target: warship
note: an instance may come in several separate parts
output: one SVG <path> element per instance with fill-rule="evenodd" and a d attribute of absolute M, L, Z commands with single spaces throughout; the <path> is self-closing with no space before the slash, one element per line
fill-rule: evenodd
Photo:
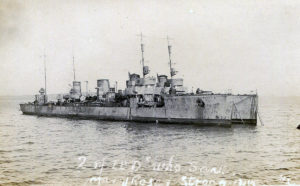
<path fill-rule="evenodd" d="M 149 122 L 177 124 L 190 124 L 231 126 L 233 124 L 245 124 L 256 125 L 258 112 L 258 93 L 247 94 L 215 93 L 208 91 L 204 91 L 198 88 L 195 93 L 192 92 L 188 93 L 183 85 L 183 78 L 176 78 L 177 71 L 173 67 L 171 56 L 171 51 L 172 47 L 169 42 L 167 46 L 169 58 L 169 76 L 162 74 L 155 77 L 149 76 L 149 66 L 145 66 L 143 37 L 141 33 L 141 54 L 142 76 L 136 73 L 128 73 L 128 77 L 125 90 L 118 90 L 116 86 L 111 87 L 109 79 L 98 79 L 97 81 L 95 94 L 83 93 L 81 87 L 81 82 L 75 80 L 74 56 L 73 60 L 74 80 L 70 92 L 66 94 L 59 96 L 56 101 L 48 101 L 46 78 L 46 64 L 45 67 L 45 87 L 40 89 L 39 94 L 35 96 L 35 101 L 19 105 L 23 114 L 28 115 L 64 117 L 69 117 L 79 119 L 90 119 L 135 122 Z"/>

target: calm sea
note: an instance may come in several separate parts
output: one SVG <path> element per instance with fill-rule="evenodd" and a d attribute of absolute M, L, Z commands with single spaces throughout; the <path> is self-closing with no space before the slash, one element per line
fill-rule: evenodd
<path fill-rule="evenodd" d="M 123 185 L 228 185 L 277 185 L 300 184 L 300 130 L 295 129 L 300 123 L 300 98 L 260 98 L 260 113 L 264 126 L 260 123 L 256 126 L 234 126 L 230 128 L 214 127 L 203 127 L 188 125 L 167 125 L 151 123 L 146 124 L 138 123 L 85 120 L 76 120 L 61 118 L 53 118 L 22 115 L 19 109 L 18 103 L 28 101 L 26 98 L 1 97 L 0 102 L 0 185 Z"/>

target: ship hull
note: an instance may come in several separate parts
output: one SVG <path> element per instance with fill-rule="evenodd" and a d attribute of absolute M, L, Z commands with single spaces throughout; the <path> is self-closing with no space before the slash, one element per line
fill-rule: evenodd
<path fill-rule="evenodd" d="M 25 114 L 42 116 L 65 117 L 84 119 L 93 119 L 102 120 L 123 121 L 148 122 L 170 123 L 187 124 L 212 125 L 230 126 L 232 124 L 247 124 L 256 125 L 257 121 L 257 95 L 231 95 L 222 94 L 218 95 L 183 96 L 165 97 L 165 106 L 160 108 L 150 107 L 138 107 L 134 106 L 130 107 L 103 107 L 76 105 L 76 104 L 67 106 L 49 105 L 20 104 L 21 111 Z M 199 99 L 205 103 L 205 106 L 199 106 Z M 131 100 L 131 105 L 135 105 L 135 99 Z"/>

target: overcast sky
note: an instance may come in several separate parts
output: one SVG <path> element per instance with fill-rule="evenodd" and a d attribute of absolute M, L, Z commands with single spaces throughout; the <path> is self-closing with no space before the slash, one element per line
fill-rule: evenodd
<path fill-rule="evenodd" d="M 184 83 L 190 90 L 198 88 L 220 92 L 232 89 L 233 93 L 245 93 L 256 89 L 260 95 L 300 95 L 300 1 L 278 0 L 235 1 L 231 0 L 154 0 L 111 0 L 107 1 L 95 0 L 62 0 L 24 1 L 0 0 L 0 95 L 26 95 L 35 94 L 44 84 L 43 60 L 42 55 L 46 50 L 48 93 L 58 93 L 67 92 L 73 79 L 72 64 L 72 49 L 75 57 L 76 79 L 83 82 L 89 80 L 89 89 L 94 92 L 97 79 L 104 78 L 110 79 L 112 85 L 117 80 L 120 88 L 125 88 L 125 82 L 128 77 L 128 71 L 141 73 L 140 38 L 136 35 L 142 32 L 144 35 L 146 64 L 150 66 L 151 74 L 155 77 L 156 73 L 169 75 L 167 46 L 166 35 L 174 39 L 171 41 L 173 48 L 172 58 L 179 73 L 177 77 L 184 77 Z"/>

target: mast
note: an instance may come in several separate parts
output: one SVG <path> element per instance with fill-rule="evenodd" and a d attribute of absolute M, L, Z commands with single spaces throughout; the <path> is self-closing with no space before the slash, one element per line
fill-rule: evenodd
<path fill-rule="evenodd" d="M 75 75 L 75 64 L 74 60 L 75 62 L 74 57 L 74 53 L 73 56 L 73 68 L 74 78 L 74 82 L 76 80 Z"/>
<path fill-rule="evenodd" d="M 173 86 L 173 80 L 172 82 L 173 76 L 175 76 L 177 72 L 178 71 L 174 71 L 176 70 L 172 67 L 172 63 L 171 52 L 172 47 L 170 43 L 170 38 L 167 36 L 168 49 L 169 59 L 170 76 L 171 78 L 171 89 Z"/>
<path fill-rule="evenodd" d="M 86 85 L 86 95 L 87 97 L 89 93 L 88 88 L 88 81 L 85 81 Z"/>
<path fill-rule="evenodd" d="M 47 95 L 47 83 L 46 70 L 46 59 L 45 48 L 44 50 L 44 56 L 43 54 L 44 60 L 44 82 L 45 86 L 44 84 L 45 90 L 45 95 Z"/>
<path fill-rule="evenodd" d="M 144 48 L 143 39 L 143 35 L 141 32 L 140 36 L 141 38 L 140 42 L 141 40 L 141 49 L 142 59 L 141 60 L 142 64 L 142 68 L 143 78 L 145 77 L 144 66 Z"/>
<path fill-rule="evenodd" d="M 144 54 L 144 50 L 143 37 L 144 36 L 142 33 L 139 35 L 137 35 L 141 37 L 141 48 L 142 60 L 141 58 L 142 68 L 143 78 L 145 78 L 145 75 L 149 74 L 150 71 L 148 66 L 145 66 Z"/>
<path fill-rule="evenodd" d="M 172 70 L 172 66 L 171 53 L 171 46 L 169 40 L 171 39 L 167 36 L 168 50 L 169 58 L 169 62 L 170 74 L 171 80 L 173 76 Z"/>

